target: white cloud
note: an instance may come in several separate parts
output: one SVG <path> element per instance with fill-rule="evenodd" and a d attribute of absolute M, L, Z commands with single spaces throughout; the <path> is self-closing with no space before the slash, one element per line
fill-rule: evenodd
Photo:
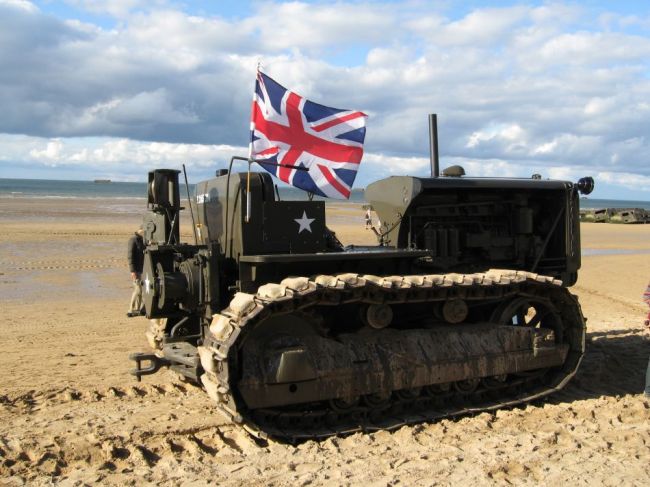
<path fill-rule="evenodd" d="M 584 109 L 584 113 L 588 116 L 599 115 L 605 114 L 616 108 L 617 100 L 613 97 L 596 97 L 589 99 Z"/>
<path fill-rule="evenodd" d="M 442 26 L 441 30 L 435 33 L 442 45 L 468 45 L 472 46 L 490 43 L 498 42 L 508 35 L 513 27 L 526 17 L 528 9 L 522 6 L 516 6 L 507 8 L 481 9 L 473 11 L 461 19 Z"/>
<path fill-rule="evenodd" d="M 574 175 L 576 171 L 571 168 L 567 167 L 552 167 L 548 169 L 548 174 L 549 178 L 553 179 L 568 180 L 577 179 Z"/>
<path fill-rule="evenodd" d="M 412 175 L 419 174 L 428 169 L 430 163 L 428 158 L 418 157 L 404 157 L 390 156 L 383 154 L 379 154 L 365 153 L 363 163 L 360 170 L 361 171 L 371 167 L 380 169 L 379 173 L 384 176 L 391 175 Z"/>
<path fill-rule="evenodd" d="M 650 39 L 637 36 L 606 32 L 579 32 L 559 35 L 549 40 L 539 49 L 539 54 L 546 64 L 555 64 L 559 58 L 565 63 L 584 66 L 592 64 L 605 65 L 617 61 L 630 62 L 641 61 L 650 55 Z"/>
<path fill-rule="evenodd" d="M 11 8 L 20 9 L 27 12 L 34 13 L 38 11 L 38 7 L 37 7 L 32 3 L 26 0 L 0 0 L 0 6 L 6 6 Z"/>
<path fill-rule="evenodd" d="M 201 174 L 211 175 L 216 167 L 225 167 L 233 155 L 246 156 L 248 150 L 246 146 L 190 144 L 180 144 L 138 141 L 122 138 L 79 138 L 51 139 L 0 134 L 0 145 L 5 148 L 0 161 L 22 160 L 25 164 L 40 163 L 48 166 L 67 167 L 84 167 L 95 171 L 113 169 L 120 169 L 122 178 L 133 179 L 142 178 L 146 171 L 156 167 L 179 167 L 184 163 L 191 169 L 202 171 Z M 440 163 L 440 169 L 456 164 L 464 166 L 468 177 L 528 177 L 536 172 L 542 172 L 545 176 L 572 180 L 585 175 L 585 169 L 581 167 L 568 168 L 561 165 L 542 165 L 525 161 L 510 161 L 486 158 L 443 157 Z M 356 186 L 364 186 L 372 181 L 393 175 L 429 176 L 430 172 L 430 157 L 403 157 L 379 153 L 365 152 Z"/>
<path fill-rule="evenodd" d="M 371 4 L 338 2 L 334 4 L 311 4 L 300 2 L 289 2 L 283 3 L 270 2 L 262 3 L 255 14 L 241 24 L 251 32 L 258 32 L 262 48 L 273 50 L 314 48 L 321 49 L 328 47 L 344 45 L 354 41 L 380 41 L 385 38 L 386 34 L 394 31 L 396 8 L 383 4 Z"/>
<path fill-rule="evenodd" d="M 0 153 L 0 160 L 39 163 L 118 165 L 127 160 L 161 164 L 184 157 L 198 164 L 216 154 L 227 157 L 218 147 L 245 148 L 248 137 L 248 120 L 255 65 L 261 59 L 267 72 L 284 85 L 317 102 L 339 107 L 362 109 L 369 114 L 365 163 L 360 176 L 368 180 L 403 171 L 428 172 L 427 113 L 439 113 L 440 149 L 444 161 L 463 161 L 469 174 L 527 176 L 544 168 L 553 168 L 553 174 L 564 175 L 570 167 L 602 174 L 617 173 L 650 177 L 650 36 L 642 30 L 649 18 L 596 12 L 571 4 L 551 3 L 536 7 L 517 5 L 512 7 L 472 9 L 460 17 L 422 2 L 341 2 L 337 3 L 275 2 L 253 3 L 253 10 L 239 18 L 187 13 L 181 4 L 165 1 L 71 2 L 91 12 L 116 16 L 120 20 L 110 28 L 73 18 L 61 19 L 22 0 L 0 0 L 0 107 L 0 133 L 13 134 Z"/>
<path fill-rule="evenodd" d="M 547 25 L 551 24 L 557 26 L 569 25 L 573 22 L 578 21 L 584 13 L 584 9 L 574 4 L 565 4 L 558 2 L 554 2 L 530 9 L 530 18 L 535 25 Z"/>
<path fill-rule="evenodd" d="M 63 142 L 58 139 L 47 142 L 46 146 L 41 150 L 35 149 L 29 150 L 29 155 L 36 160 L 46 161 L 50 162 L 54 162 L 58 161 L 61 157 L 61 152 L 64 146 Z"/>
<path fill-rule="evenodd" d="M 105 114 L 106 118 L 117 123 L 147 123 L 153 120 L 159 120 L 164 123 L 189 123 L 197 121 L 197 117 L 190 113 L 183 113 L 171 105 L 166 89 L 158 89 L 151 92 L 141 92 L 127 99 L 115 100 L 109 104 Z"/>
<path fill-rule="evenodd" d="M 605 171 L 596 173 L 595 180 L 632 190 L 650 192 L 650 176 L 624 172 L 614 172 Z"/>
<path fill-rule="evenodd" d="M 554 153 L 557 146 L 558 145 L 557 140 L 552 140 L 554 141 L 544 143 L 539 145 L 533 149 L 533 154 L 550 154 Z"/>
<path fill-rule="evenodd" d="M 147 7 L 160 2 L 149 0 L 112 0 L 108 1 L 102 0 L 64 0 L 70 4 L 76 6 L 90 12 L 97 14 L 108 14 L 117 17 L 123 17 L 127 15 L 133 10 L 139 7 Z"/>
<path fill-rule="evenodd" d="M 6 134 L 0 136 L 0 143 L 5 147 L 3 159 L 45 162 L 57 161 L 61 165 L 72 165 L 87 164 L 95 166 L 109 166 L 115 162 L 142 166 L 171 164 L 178 165 L 186 161 L 190 164 L 204 165 L 211 164 L 220 159 L 228 159 L 233 155 L 247 154 L 247 148 L 220 144 L 213 145 L 193 144 L 179 144 L 137 141 L 128 139 L 98 138 L 86 139 L 82 138 L 46 139 L 36 137 L 14 136 Z"/>
<path fill-rule="evenodd" d="M 525 145 L 526 141 L 526 136 L 525 132 L 517 123 L 512 124 L 494 124 L 487 127 L 483 130 L 475 131 L 469 136 L 466 147 L 471 148 L 475 148 L 484 143 L 493 141 L 506 144 L 506 150 L 513 149 L 519 146 Z"/>
<path fill-rule="evenodd" d="M 202 67 L 227 53 L 244 52 L 250 45 L 250 38 L 243 25 L 224 21 L 218 18 L 188 15 L 182 12 L 170 10 L 163 10 L 132 15 L 123 29 L 117 33 L 117 43 L 132 52 L 147 56 L 149 62 L 154 62 L 183 71 L 191 71 Z"/>

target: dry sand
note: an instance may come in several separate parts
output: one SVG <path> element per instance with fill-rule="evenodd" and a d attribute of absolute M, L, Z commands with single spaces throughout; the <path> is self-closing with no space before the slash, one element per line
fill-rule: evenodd
<path fill-rule="evenodd" d="M 566 389 L 545 401 L 507 410 L 403 428 L 393 433 L 358 434 L 317 443 L 310 441 L 296 447 L 273 443 L 261 447 L 218 415 L 200 389 L 179 382 L 165 371 L 136 384 L 127 374 L 129 352 L 146 350 L 144 318 L 126 319 L 125 313 L 131 290 L 125 259 L 127 237 L 139 222 L 142 203 L 0 198 L 0 367 L 3 377 L 0 392 L 0 485 L 60 483 L 64 485 L 121 484 L 330 485 L 448 485 L 501 484 L 650 485 L 650 403 L 641 395 L 650 346 L 642 334 L 642 321 L 646 311 L 639 299 L 650 275 L 650 226 L 582 224 L 582 246 L 594 254 L 585 257 L 578 284 L 574 287 L 588 319 L 588 351 L 577 378 Z M 356 205 L 337 205 L 327 216 L 344 243 L 373 243 L 371 232 L 363 230 L 363 211 Z"/>

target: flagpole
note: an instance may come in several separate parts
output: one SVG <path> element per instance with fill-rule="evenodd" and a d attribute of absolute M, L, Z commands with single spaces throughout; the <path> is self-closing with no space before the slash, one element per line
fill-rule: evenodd
<path fill-rule="evenodd" d="M 253 136 L 255 129 L 254 115 L 255 93 L 255 87 L 253 93 L 253 102 L 251 106 L 251 139 L 249 143 L 248 169 L 247 173 L 246 194 L 246 209 L 245 222 L 249 223 L 250 219 L 251 209 L 250 182 L 251 174 L 252 154 L 253 148 Z M 256 81 L 259 76 L 260 70 L 260 63 L 259 60 L 257 64 L 256 75 Z"/>

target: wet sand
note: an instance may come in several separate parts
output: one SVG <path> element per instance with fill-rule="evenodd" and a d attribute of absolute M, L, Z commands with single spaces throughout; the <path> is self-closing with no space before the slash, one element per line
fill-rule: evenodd
<path fill-rule="evenodd" d="M 404 428 L 392 433 L 357 434 L 318 443 L 310 441 L 296 447 L 273 443 L 261 447 L 215 412 L 201 389 L 179 382 L 166 371 L 136 383 L 128 375 L 128 353 L 147 349 L 144 318 L 126 319 L 125 313 L 130 294 L 129 275 L 125 260 L 127 238 L 139 223 L 144 200 L 106 204 L 93 200 L 0 198 L 0 350 L 0 368 L 4 371 L 0 396 L 0 485 L 93 484 L 120 485 L 202 483 L 233 485 L 357 485 L 544 484 L 647 485 L 650 481 L 650 403 L 641 395 L 650 346 L 641 331 L 646 310 L 640 298 L 650 276 L 650 226 L 582 224 L 582 246 L 589 249 L 622 249 L 639 253 L 585 256 L 577 285 L 573 287 L 588 319 L 588 350 L 580 370 L 567 389 L 542 402 L 496 412 Z M 328 220 L 343 243 L 374 244 L 372 232 L 364 230 L 363 211 L 359 205 L 335 204 L 328 212 Z M 184 226 L 184 239 L 190 241 L 189 228 Z"/>

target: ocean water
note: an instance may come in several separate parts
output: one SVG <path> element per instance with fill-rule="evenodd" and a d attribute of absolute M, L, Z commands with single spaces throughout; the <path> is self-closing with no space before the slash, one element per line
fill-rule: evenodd
<path fill-rule="evenodd" d="M 121 182 L 99 183 L 92 181 L 78 181 L 0 178 L 0 198 L 36 197 L 45 198 L 96 198 L 107 199 L 146 198 L 147 191 L 145 182 Z M 586 209 L 609 208 L 642 208 L 650 210 L 650 201 L 640 201 L 580 198 L 580 207 Z M 307 198 L 307 194 L 303 191 L 296 188 L 283 186 L 278 188 L 282 200 L 303 200 Z M 353 189 L 349 202 L 364 203 L 364 193 L 362 189 Z M 186 195 L 185 188 L 181 187 L 181 196 L 185 199 Z M 326 198 L 315 196 L 314 200 L 326 200 Z M 194 185 L 190 184 L 190 195 L 194 190 Z"/>
<path fill-rule="evenodd" d="M 107 183 L 88 181 L 47 180 L 33 179 L 16 179 L 0 178 L 0 199 L 9 197 L 16 198 L 95 198 L 106 199 L 147 198 L 147 182 L 113 182 Z M 291 187 L 279 187 L 280 199 L 293 201 L 307 199 L 307 192 Z M 357 203 L 364 203 L 363 190 L 354 188 L 349 201 Z M 186 191 L 183 184 L 181 190 L 181 198 L 186 199 Z M 189 191 L 192 196 L 194 192 L 194 185 L 189 183 Z M 318 196 L 314 196 L 314 200 L 328 200 Z"/>
<path fill-rule="evenodd" d="M 121 182 L 99 183 L 92 181 L 42 180 L 38 179 L 6 179 L 0 178 L 0 197 L 55 198 L 146 198 L 146 183 Z"/>
<path fill-rule="evenodd" d="M 642 208 L 650 211 L 650 201 L 628 200 L 595 199 L 587 198 L 580 198 L 580 208 L 585 209 L 617 208 Z"/>

